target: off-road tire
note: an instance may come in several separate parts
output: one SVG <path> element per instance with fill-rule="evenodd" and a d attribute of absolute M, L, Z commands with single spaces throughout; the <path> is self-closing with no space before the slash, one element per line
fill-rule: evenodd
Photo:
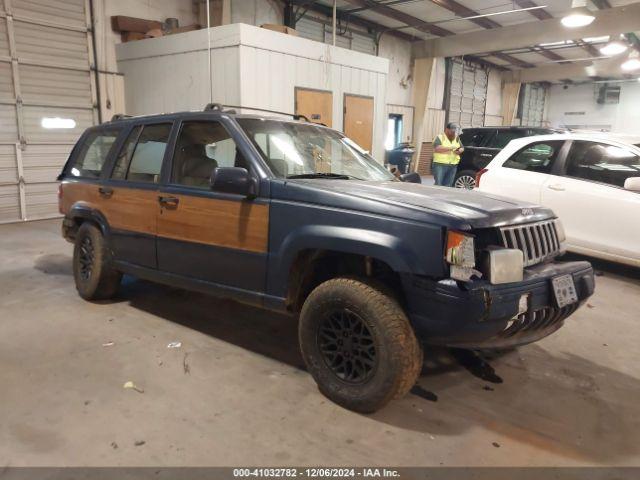
<path fill-rule="evenodd" d="M 106 247 L 106 243 L 100 230 L 93 223 L 85 222 L 79 227 L 76 235 L 73 258 L 73 271 L 76 288 L 80 296 L 86 300 L 102 300 L 111 298 L 116 294 L 121 280 L 122 274 L 111 267 L 109 254 Z"/>
<path fill-rule="evenodd" d="M 312 291 L 302 307 L 299 323 L 299 341 L 303 357 L 308 369 L 324 395 L 341 406 L 362 413 L 370 413 L 380 409 L 390 401 L 403 396 L 414 386 L 422 368 L 423 352 L 405 312 L 393 294 L 383 286 L 366 279 L 350 278 L 335 278 L 321 284 Z M 323 353 L 321 327 L 339 310 L 358 317 L 368 330 L 375 349 L 375 368 L 368 372 L 370 376 L 360 383 L 353 383 L 341 378 L 331 367 L 329 357 Z"/>

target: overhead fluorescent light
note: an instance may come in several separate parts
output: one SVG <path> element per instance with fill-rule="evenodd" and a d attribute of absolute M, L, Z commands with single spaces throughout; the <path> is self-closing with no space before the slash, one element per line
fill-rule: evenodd
<path fill-rule="evenodd" d="M 43 117 L 41 120 L 41 126 L 46 129 L 72 129 L 76 127 L 76 123 L 73 119 L 57 117 Z"/>
<path fill-rule="evenodd" d="M 440 21 L 431 22 L 434 24 L 438 24 L 462 20 L 471 20 L 489 17 L 515 13 L 526 12 L 534 10 L 543 9 L 547 7 L 547 5 L 538 5 L 540 6 L 535 6 L 523 8 L 515 9 L 483 14 L 481 14 L 470 16 L 465 16 L 457 17 Z"/>

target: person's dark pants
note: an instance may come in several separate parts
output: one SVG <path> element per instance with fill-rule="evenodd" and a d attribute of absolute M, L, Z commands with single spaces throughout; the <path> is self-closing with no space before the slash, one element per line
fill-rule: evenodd
<path fill-rule="evenodd" d="M 434 176 L 435 181 L 435 185 L 453 187 L 456 173 L 457 169 L 457 165 L 442 164 L 435 162 L 432 165 L 432 169 Z"/>

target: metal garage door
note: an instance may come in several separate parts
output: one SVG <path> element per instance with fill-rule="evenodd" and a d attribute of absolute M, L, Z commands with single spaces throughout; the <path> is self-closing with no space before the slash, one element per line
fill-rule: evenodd
<path fill-rule="evenodd" d="M 449 80 L 450 86 L 449 91 L 448 121 L 457 123 L 462 127 L 475 127 L 484 126 L 488 79 L 487 70 L 480 66 L 455 58 L 450 60 L 450 76 Z"/>
<path fill-rule="evenodd" d="M 57 216 L 57 186 L 56 179 L 73 145 L 83 130 L 97 121 L 95 90 L 90 68 L 92 60 L 91 39 L 87 29 L 90 22 L 85 0 L 0 0 L 0 223 Z"/>
<path fill-rule="evenodd" d="M 526 126 L 541 126 L 543 121 L 546 95 L 547 91 L 546 87 L 544 85 L 536 84 L 525 84 L 521 91 L 519 116 L 521 120 L 521 125 Z"/>

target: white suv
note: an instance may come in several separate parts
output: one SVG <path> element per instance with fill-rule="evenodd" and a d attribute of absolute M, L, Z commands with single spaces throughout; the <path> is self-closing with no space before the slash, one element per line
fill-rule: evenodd
<path fill-rule="evenodd" d="M 640 267 L 640 137 L 623 136 L 595 132 L 591 133 L 571 133 L 528 137 L 511 141 L 483 170 L 479 171 L 476 180 L 476 188 L 483 192 L 492 193 L 541 204 L 552 209 L 562 221 L 566 232 L 567 250 Z"/>

